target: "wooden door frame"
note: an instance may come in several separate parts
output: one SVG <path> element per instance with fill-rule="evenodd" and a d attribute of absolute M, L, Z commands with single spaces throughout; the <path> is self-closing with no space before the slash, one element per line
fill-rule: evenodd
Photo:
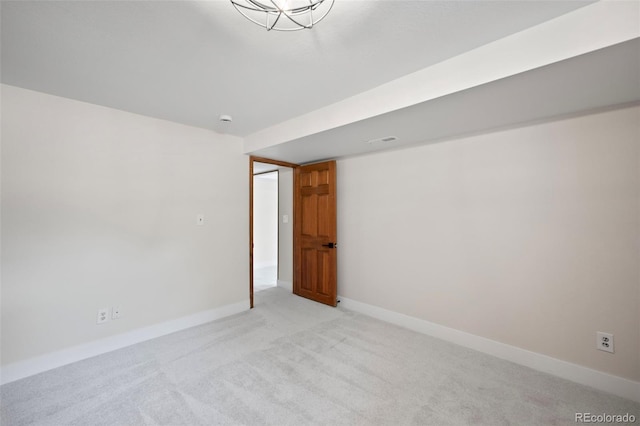
<path fill-rule="evenodd" d="M 249 248 L 250 292 L 250 308 L 254 308 L 254 279 L 253 256 L 254 234 L 253 217 L 254 173 L 254 162 L 270 164 L 290 168 L 295 172 L 299 165 L 282 161 L 269 159 L 264 157 L 250 156 L 249 167 Z M 296 205 L 296 198 L 294 193 L 293 202 L 293 211 L 295 211 Z M 294 273 L 293 282 L 294 289 L 296 284 L 296 278 Z M 293 253 L 295 253 L 296 245 L 295 237 L 293 243 L 294 244 Z M 292 226 L 295 226 L 295 219 L 292 214 Z M 295 269 L 295 255 L 294 257 L 294 271 Z M 278 216 L 278 222 L 280 219 Z"/>

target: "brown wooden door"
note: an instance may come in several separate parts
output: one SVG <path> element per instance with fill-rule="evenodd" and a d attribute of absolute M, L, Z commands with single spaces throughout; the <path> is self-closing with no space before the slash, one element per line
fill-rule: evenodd
<path fill-rule="evenodd" d="M 337 306 L 337 262 L 336 189 L 336 161 L 330 161 L 295 168 L 294 182 L 295 198 L 294 223 L 295 228 L 294 235 L 294 294 L 328 305 Z"/>

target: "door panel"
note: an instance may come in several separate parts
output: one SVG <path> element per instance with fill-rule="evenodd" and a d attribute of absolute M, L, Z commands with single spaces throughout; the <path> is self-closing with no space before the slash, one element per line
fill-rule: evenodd
<path fill-rule="evenodd" d="M 323 237 L 330 238 L 332 233 L 330 219 L 328 216 L 328 213 L 330 209 L 330 200 L 328 195 L 325 194 L 317 196 L 317 202 L 318 204 L 317 209 L 318 213 L 317 228 L 317 235 Z"/>
<path fill-rule="evenodd" d="M 335 245 L 337 236 L 336 215 L 336 172 L 335 161 L 297 167 L 295 171 L 295 190 L 294 279 L 294 293 L 307 298 L 336 307 L 337 289 L 337 257 Z"/>
<path fill-rule="evenodd" d="M 330 290 L 327 286 L 330 280 L 329 277 L 330 271 L 331 257 L 328 250 L 318 250 L 318 293 L 328 298 L 331 294 Z"/>
<path fill-rule="evenodd" d="M 303 254 L 302 276 L 302 280 L 300 282 L 301 289 L 305 292 L 311 292 L 314 290 L 316 282 L 316 277 L 317 275 L 315 269 L 317 265 L 314 258 L 316 254 L 314 249 L 307 248 L 302 250 Z"/>
<path fill-rule="evenodd" d="M 317 223 L 314 217 L 317 214 L 318 210 L 317 196 L 312 195 L 308 196 L 303 196 L 301 201 L 302 209 L 302 235 L 306 237 L 312 237 L 312 238 L 317 236 Z"/>

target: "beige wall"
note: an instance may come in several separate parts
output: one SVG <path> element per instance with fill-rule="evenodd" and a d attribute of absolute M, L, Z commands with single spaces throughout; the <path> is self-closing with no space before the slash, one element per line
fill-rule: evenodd
<path fill-rule="evenodd" d="M 293 169 L 287 168 L 281 168 L 279 171 L 279 272 L 278 277 L 279 281 L 279 285 L 292 292 L 293 274 Z M 288 223 L 283 223 L 283 215 L 288 215 Z"/>
<path fill-rule="evenodd" d="M 339 291 L 340 295 L 634 380 L 640 380 L 640 176 L 640 108 L 636 107 L 440 143 L 339 161 Z M 247 162 L 238 139 L 203 130 L 2 85 L 2 365 L 242 300 L 248 299 L 248 197 Z M 615 333 L 616 351 L 613 355 L 595 350 L 595 331 Z M 99 326 L 94 324 L 97 308 L 120 305 L 123 318 Z M 205 213 L 205 226 L 194 225 L 198 213 Z"/>
<path fill-rule="evenodd" d="M 345 297 L 634 380 L 640 380 L 640 278 L 639 274 L 640 232 L 640 107 L 634 107 L 412 148 L 342 160 L 338 162 L 339 293 Z M 616 354 L 609 354 L 595 349 L 596 330 L 614 333 Z"/>
<path fill-rule="evenodd" d="M 241 154 L 241 139 L 120 111 L 2 85 L 2 364 L 6 364 L 101 338 L 248 299 L 248 158 Z M 120 306 L 123 318 L 96 326 L 97 308 Z M 205 213 L 205 225 L 196 227 L 196 214 Z"/>

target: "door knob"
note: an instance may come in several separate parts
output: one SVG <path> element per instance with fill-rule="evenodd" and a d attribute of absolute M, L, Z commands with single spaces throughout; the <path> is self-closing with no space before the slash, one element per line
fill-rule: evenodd
<path fill-rule="evenodd" d="M 337 248 L 337 243 L 335 243 L 331 242 L 327 244 L 323 244 L 322 246 L 324 247 L 333 248 Z"/>

